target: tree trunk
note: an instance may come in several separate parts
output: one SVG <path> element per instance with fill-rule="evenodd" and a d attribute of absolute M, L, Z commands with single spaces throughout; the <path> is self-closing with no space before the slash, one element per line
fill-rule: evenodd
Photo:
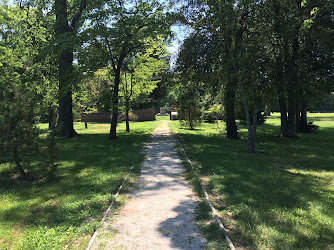
<path fill-rule="evenodd" d="M 297 62 L 298 64 L 299 52 L 299 30 L 301 26 L 301 23 L 297 22 L 296 26 L 294 27 L 295 29 L 294 40 L 293 38 L 292 46 L 291 65 L 289 68 L 289 75 L 291 76 L 289 80 L 288 89 L 288 136 L 289 138 L 293 138 L 297 137 L 296 130 L 296 116 L 297 112 L 296 108 L 297 106 L 297 102 L 296 95 L 298 87 L 298 78 L 299 78 L 297 73 L 298 67 Z M 298 7 L 299 9 L 300 7 L 301 0 L 297 0 L 296 2 Z"/>
<path fill-rule="evenodd" d="M 290 138 L 294 138 L 297 136 L 296 133 L 296 100 L 294 95 L 292 91 L 289 91 L 288 98 L 288 123 L 287 121 L 288 127 L 288 135 L 286 135 Z"/>
<path fill-rule="evenodd" d="M 269 105 L 266 105 L 265 107 L 265 111 L 264 112 L 266 116 L 271 116 L 271 109 Z"/>
<path fill-rule="evenodd" d="M 51 130 L 55 128 L 56 126 L 56 111 L 54 107 L 50 107 L 49 110 L 49 118 L 48 116 L 49 124 L 49 130 Z"/>
<path fill-rule="evenodd" d="M 301 115 L 300 111 L 301 112 L 298 104 L 297 103 L 295 108 L 296 114 L 296 133 L 302 132 L 301 131 Z"/>
<path fill-rule="evenodd" d="M 280 118 L 281 122 L 280 135 L 283 137 L 287 137 L 288 135 L 288 121 L 286 103 L 284 98 L 282 96 L 279 100 L 280 110 Z"/>
<path fill-rule="evenodd" d="M 58 126 L 60 126 L 61 130 L 61 135 L 68 139 L 72 138 L 78 135 L 74 129 L 73 124 L 72 102 L 72 91 L 67 89 L 69 88 L 68 83 L 63 81 L 64 80 L 60 80 L 59 83 L 59 113 Z M 60 74 L 64 71 L 59 69 Z M 62 78 L 64 77 L 59 77 Z"/>
<path fill-rule="evenodd" d="M 224 94 L 225 112 L 226 126 L 227 138 L 230 139 L 239 139 L 238 130 L 236 123 L 235 114 L 235 102 L 236 88 L 237 82 L 235 81 L 227 81 Z"/>
<path fill-rule="evenodd" d="M 17 168 L 22 176 L 25 180 L 30 180 L 30 179 L 29 175 L 25 172 L 20 163 L 19 156 L 17 151 L 17 147 L 14 147 L 13 154 L 15 163 Z"/>
<path fill-rule="evenodd" d="M 73 125 L 72 102 L 72 88 L 70 80 L 73 69 L 73 49 L 70 45 L 65 48 L 61 48 L 58 59 L 59 86 L 59 114 L 58 125 L 61 129 L 61 135 L 68 139 L 73 137 L 77 135 L 74 129 Z M 68 23 L 67 6 L 67 0 L 56 0 L 55 2 L 56 22 L 55 29 L 57 37 L 62 37 L 65 33 L 69 33 L 73 32 L 70 28 Z"/>
<path fill-rule="evenodd" d="M 252 124 L 250 129 L 248 129 L 248 153 L 255 153 L 255 141 L 257 125 L 257 108 L 255 104 L 253 112 L 253 124 Z"/>
<path fill-rule="evenodd" d="M 306 132 L 307 130 L 307 107 L 306 103 L 303 103 L 302 107 L 301 108 L 301 112 L 300 127 L 300 131 L 302 132 Z"/>
<path fill-rule="evenodd" d="M 246 115 L 246 119 L 248 131 L 248 153 L 255 153 L 255 143 L 256 125 L 254 126 L 251 125 L 250 117 L 249 112 L 249 108 L 245 91 L 241 77 L 238 67 L 236 63 L 234 54 L 228 42 L 228 37 L 225 33 L 225 47 L 229 54 L 233 64 L 233 68 L 236 75 L 236 83 L 238 83 L 240 88 L 240 92 L 242 97 L 244 107 Z M 257 124 L 257 107 L 255 102 L 254 105 L 254 110 L 256 114 L 253 114 L 253 118 L 255 118 L 256 119 L 252 122 Z M 255 93 L 252 94 L 255 95 Z"/>
<path fill-rule="evenodd" d="M 129 100 L 130 99 L 126 98 L 126 132 L 130 132 L 129 119 L 129 111 L 130 109 L 129 104 Z"/>
<path fill-rule="evenodd" d="M 88 129 L 87 116 L 87 114 L 84 114 L 85 124 L 85 129 Z"/>
<path fill-rule="evenodd" d="M 188 110 L 188 118 L 190 129 L 193 130 L 194 128 L 194 123 L 192 115 L 192 110 L 190 107 Z"/>
<path fill-rule="evenodd" d="M 118 102 L 119 85 L 120 81 L 120 68 L 118 67 L 115 71 L 114 88 L 113 92 L 112 105 L 112 115 L 110 132 L 109 136 L 109 140 L 113 140 L 117 139 L 117 132 L 116 130 L 117 126 L 119 109 Z"/>

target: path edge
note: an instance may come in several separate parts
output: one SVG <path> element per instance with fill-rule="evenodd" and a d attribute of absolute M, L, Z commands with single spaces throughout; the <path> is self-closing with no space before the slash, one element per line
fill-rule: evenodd
<path fill-rule="evenodd" d="M 211 209 L 212 216 L 214 217 L 219 226 L 219 227 L 223 234 L 225 239 L 229 246 L 231 250 L 235 250 L 236 249 L 227 232 L 222 222 L 219 217 L 213 204 L 209 197 L 209 196 L 201 181 L 197 172 L 191 161 L 187 155 L 182 145 L 177 136 L 171 128 L 172 134 L 173 136 L 178 143 L 180 147 L 181 150 L 194 173 L 200 185 L 201 189 L 205 196 L 205 198 Z"/>
<path fill-rule="evenodd" d="M 126 176 L 123 182 L 120 187 L 119 187 L 117 192 L 113 197 L 113 199 L 108 208 L 104 213 L 104 215 L 101 221 L 100 225 L 95 231 L 92 237 L 89 242 L 88 246 L 86 249 L 86 250 L 90 250 L 92 247 L 95 241 L 99 229 L 102 228 L 103 225 L 105 221 L 117 198 L 119 194 L 126 182 L 133 168 L 133 166 L 132 166 Z"/>
<path fill-rule="evenodd" d="M 133 165 L 128 172 L 124 180 L 118 189 L 118 191 L 113 195 L 113 199 L 110 204 L 106 211 L 105 210 L 104 215 L 102 219 L 101 220 L 99 227 L 95 230 L 93 235 L 90 240 L 86 249 L 86 250 L 90 250 L 92 247 L 98 234 L 98 231 L 103 225 L 117 198 L 119 194 L 123 188 L 129 177 L 130 174 L 130 172 L 131 174 L 134 167 Z M 147 144 L 152 138 L 152 134 L 155 129 L 157 128 L 157 123 L 152 129 L 147 141 L 145 142 L 143 147 L 140 152 L 140 154 L 144 154 L 146 158 L 146 152 L 145 154 Z"/>

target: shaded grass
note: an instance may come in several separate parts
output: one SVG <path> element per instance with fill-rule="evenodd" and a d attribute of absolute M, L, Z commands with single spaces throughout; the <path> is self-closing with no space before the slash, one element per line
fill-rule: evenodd
<path fill-rule="evenodd" d="M 140 170 L 140 165 L 143 160 L 143 156 L 140 152 L 156 122 L 145 122 L 141 123 L 131 123 L 132 133 L 125 133 L 125 124 L 121 123 L 118 128 L 119 139 L 115 141 L 109 141 L 108 136 L 110 125 L 89 123 L 89 130 L 84 130 L 84 124 L 76 123 L 75 128 L 80 136 L 70 140 L 62 140 L 58 161 L 58 178 L 52 182 L 44 180 L 33 182 L 22 182 L 15 178 L 15 168 L 6 164 L 0 165 L 0 249 L 54 249 L 65 248 L 84 249 L 87 245 L 91 233 L 98 227 L 104 211 L 108 206 L 112 198 L 112 194 L 116 192 L 131 167 L 134 167 L 130 179 L 134 179 L 136 175 Z M 47 133 L 47 124 L 40 124 L 43 133 Z"/>
<path fill-rule="evenodd" d="M 301 134 L 299 139 L 276 138 L 272 136 L 279 134 L 279 117 L 275 115 L 268 118 L 266 124 L 259 126 L 257 137 L 257 154 L 253 155 L 246 154 L 247 140 L 226 140 L 224 131 L 217 130 L 215 124 L 202 124 L 197 130 L 193 131 L 182 128 L 177 121 L 170 124 L 181 140 L 189 157 L 198 169 L 202 179 L 211 195 L 218 210 L 221 214 L 224 223 L 228 228 L 232 240 L 238 247 L 253 247 L 261 249 L 269 248 L 280 249 L 329 249 L 334 247 L 334 157 L 333 153 L 334 143 L 332 139 L 334 134 L 334 115 L 328 114 L 320 116 L 309 115 L 316 125 L 320 126 L 317 133 L 309 134 Z M 240 126 L 240 136 L 246 136 L 246 129 Z"/>

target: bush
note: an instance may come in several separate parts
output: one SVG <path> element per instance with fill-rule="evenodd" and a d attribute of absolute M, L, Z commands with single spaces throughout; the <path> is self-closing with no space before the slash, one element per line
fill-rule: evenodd
<path fill-rule="evenodd" d="M 29 159 L 38 153 L 40 143 L 39 132 L 36 123 L 36 114 L 35 109 L 37 104 L 35 98 L 35 94 L 31 89 L 25 88 L 24 84 L 14 84 L 11 86 L 6 86 L 2 93 L 2 97 L 0 103 L 0 147 L 2 152 L 6 152 L 5 157 L 6 161 L 14 163 L 24 179 L 31 179 L 27 172 L 29 167 Z"/>
<path fill-rule="evenodd" d="M 38 114 L 37 113 L 39 100 L 35 90 L 32 84 L 26 83 L 19 81 L 12 81 L 11 83 L 4 86 L 3 90 L 0 94 L 0 142 L 1 162 L 13 164 L 24 180 L 33 180 L 33 172 L 38 172 L 44 175 L 55 175 L 56 168 L 54 164 L 57 144 L 54 132 L 49 135 L 45 140 L 40 137 L 40 131 L 37 125 Z"/>
<path fill-rule="evenodd" d="M 206 110 L 202 115 L 201 119 L 208 123 L 215 123 L 213 122 L 217 121 L 217 116 L 215 114 L 207 112 Z"/>
<path fill-rule="evenodd" d="M 183 88 L 179 95 L 177 112 L 178 110 L 178 119 L 180 120 L 181 124 L 185 124 L 189 126 L 191 130 L 192 129 L 199 124 L 200 124 L 202 115 L 199 96 L 193 93 L 195 92 L 190 89 L 191 88 Z"/>
<path fill-rule="evenodd" d="M 204 115 L 203 117 L 208 123 L 212 123 L 218 120 L 220 118 L 218 117 L 223 117 L 224 111 L 224 107 L 220 104 L 215 104 L 217 103 L 213 104 L 206 110 Z"/>

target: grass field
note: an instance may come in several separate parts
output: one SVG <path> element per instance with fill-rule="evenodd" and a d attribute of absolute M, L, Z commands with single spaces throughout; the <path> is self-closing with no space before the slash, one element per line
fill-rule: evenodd
<path fill-rule="evenodd" d="M 300 134 L 298 139 L 277 138 L 279 131 L 279 116 L 275 114 L 268 118 L 265 124 L 258 127 L 256 148 L 257 152 L 254 156 L 246 153 L 247 139 L 235 140 L 226 140 L 223 122 L 217 129 L 217 124 L 210 124 L 204 123 L 195 130 L 190 130 L 182 126 L 176 121 L 170 123 L 172 128 L 182 143 L 189 157 L 197 169 L 224 223 L 227 227 L 232 241 L 239 247 L 262 249 L 334 249 L 334 114 L 309 114 L 309 120 L 320 127 L 316 133 L 306 134 Z M 211 246 L 220 246 L 213 224 L 207 223 L 210 217 L 204 204 L 200 204 L 198 220 L 209 241 Z M 246 127 L 240 126 L 240 133 L 242 137 L 246 137 Z"/>
<path fill-rule="evenodd" d="M 61 150 L 58 161 L 58 178 L 52 182 L 43 181 L 23 182 L 16 178 L 15 168 L 6 164 L 0 165 L 0 249 L 51 249 L 72 248 L 85 249 L 90 239 L 90 235 L 99 224 L 103 214 L 125 176 L 133 165 L 134 169 L 131 176 L 132 180 L 140 168 L 143 156 L 140 152 L 152 129 L 156 126 L 156 122 L 144 122 L 142 123 L 131 123 L 132 133 L 125 133 L 125 123 L 119 124 L 118 131 L 119 139 L 115 141 L 108 141 L 109 124 L 88 124 L 89 129 L 84 130 L 84 124 L 76 123 L 74 128 L 81 135 L 74 139 L 61 141 Z M 42 132 L 47 133 L 47 124 L 41 124 Z"/>

